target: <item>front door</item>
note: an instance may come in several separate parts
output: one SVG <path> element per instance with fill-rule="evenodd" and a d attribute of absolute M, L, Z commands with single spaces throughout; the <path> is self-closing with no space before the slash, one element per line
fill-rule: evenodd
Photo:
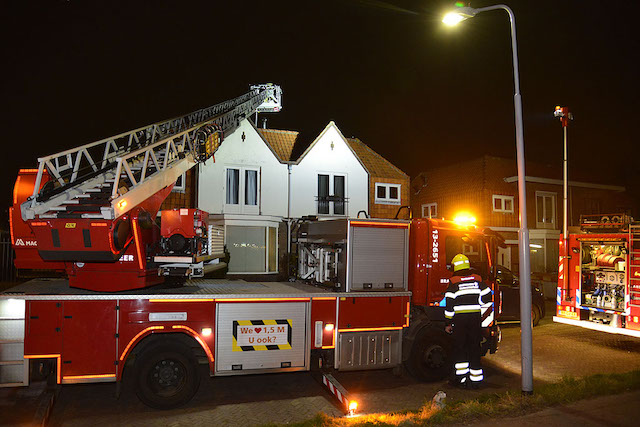
<path fill-rule="evenodd" d="M 505 267 L 510 270 L 511 270 L 511 248 L 509 247 L 506 248 L 498 247 L 497 259 L 497 264 Z"/>

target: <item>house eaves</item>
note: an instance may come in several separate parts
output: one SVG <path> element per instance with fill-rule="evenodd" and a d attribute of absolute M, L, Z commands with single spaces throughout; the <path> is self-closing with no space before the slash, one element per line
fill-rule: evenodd
<path fill-rule="evenodd" d="M 625 187 L 619 186 L 601 184 L 589 183 L 574 181 L 568 181 L 568 185 L 574 187 L 579 187 L 586 188 L 607 190 L 619 192 L 623 192 L 626 191 Z M 539 177 L 525 176 L 525 182 L 558 185 L 562 186 L 564 180 Z M 504 181 L 508 183 L 513 183 L 518 181 L 518 176 L 513 176 L 504 178 Z"/>

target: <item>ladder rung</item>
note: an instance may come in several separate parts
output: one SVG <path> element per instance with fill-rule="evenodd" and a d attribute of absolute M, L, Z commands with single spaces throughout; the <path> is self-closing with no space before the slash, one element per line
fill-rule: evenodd
<path fill-rule="evenodd" d="M 85 193 L 97 193 L 102 192 L 102 189 L 100 188 L 93 188 L 85 190 Z"/>
<path fill-rule="evenodd" d="M 73 199 L 71 200 L 67 200 L 61 203 L 64 204 L 68 204 L 66 205 L 73 204 L 79 204 L 80 202 L 81 201 L 77 199 Z"/>
<path fill-rule="evenodd" d="M 85 198 L 87 198 L 91 196 L 88 194 L 79 194 L 74 196 L 74 199 Z"/>

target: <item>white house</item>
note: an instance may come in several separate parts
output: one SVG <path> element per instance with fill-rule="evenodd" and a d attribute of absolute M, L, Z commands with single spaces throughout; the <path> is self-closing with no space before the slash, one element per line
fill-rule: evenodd
<path fill-rule="evenodd" d="M 321 217 L 356 217 L 358 212 L 368 210 L 368 173 L 337 127 L 334 122 L 330 122 L 296 162 L 291 171 L 291 217 L 297 218 L 307 215 L 317 215 Z"/>
<path fill-rule="evenodd" d="M 288 167 L 280 161 L 258 133 L 249 120 L 244 120 L 236 131 L 224 140 L 214 157 L 199 167 L 197 206 L 201 209 L 209 212 L 216 222 L 225 226 L 226 245 L 231 254 L 229 271 L 241 273 L 278 273 L 278 230 L 283 218 L 287 216 L 288 192 Z"/>
<path fill-rule="evenodd" d="M 224 140 L 214 158 L 199 166 L 197 179 L 186 176 L 186 186 L 197 181 L 196 206 L 210 213 L 215 222 L 225 227 L 226 246 L 230 253 L 229 274 L 276 275 L 279 271 L 280 260 L 286 257 L 289 243 L 288 230 L 291 220 L 309 215 L 316 215 L 322 219 L 338 217 L 357 217 L 360 211 L 369 212 L 372 208 L 373 181 L 370 173 L 380 176 L 380 167 L 374 168 L 374 163 L 387 165 L 390 173 L 402 172 L 358 140 L 346 139 L 331 121 L 309 146 L 298 140 L 299 132 L 270 129 L 258 129 L 248 120 L 244 120 L 236 131 Z M 392 204 L 400 204 L 399 197 Z M 406 190 L 408 195 L 408 176 Z M 359 158 L 358 151 L 364 159 Z"/>

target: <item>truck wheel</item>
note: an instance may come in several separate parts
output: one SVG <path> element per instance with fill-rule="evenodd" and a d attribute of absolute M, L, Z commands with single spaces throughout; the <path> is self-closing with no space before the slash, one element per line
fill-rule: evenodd
<path fill-rule="evenodd" d="M 170 345 L 165 344 L 148 348 L 139 356 L 136 362 L 136 393 L 141 401 L 152 408 L 161 409 L 170 409 L 187 403 L 195 394 L 199 386 L 200 378 L 197 367 L 197 362 L 189 348 L 178 344 Z"/>
<path fill-rule="evenodd" d="M 541 310 L 536 305 L 532 305 L 532 310 L 531 314 L 532 324 L 533 327 L 537 326 L 540 321 L 541 317 Z"/>
<path fill-rule="evenodd" d="M 450 374 L 452 364 L 451 359 L 451 347 L 449 338 L 443 332 L 433 329 L 425 329 L 417 335 L 416 339 L 413 344 L 407 365 L 409 372 L 415 377 L 424 381 L 433 381 L 442 379 Z"/>

